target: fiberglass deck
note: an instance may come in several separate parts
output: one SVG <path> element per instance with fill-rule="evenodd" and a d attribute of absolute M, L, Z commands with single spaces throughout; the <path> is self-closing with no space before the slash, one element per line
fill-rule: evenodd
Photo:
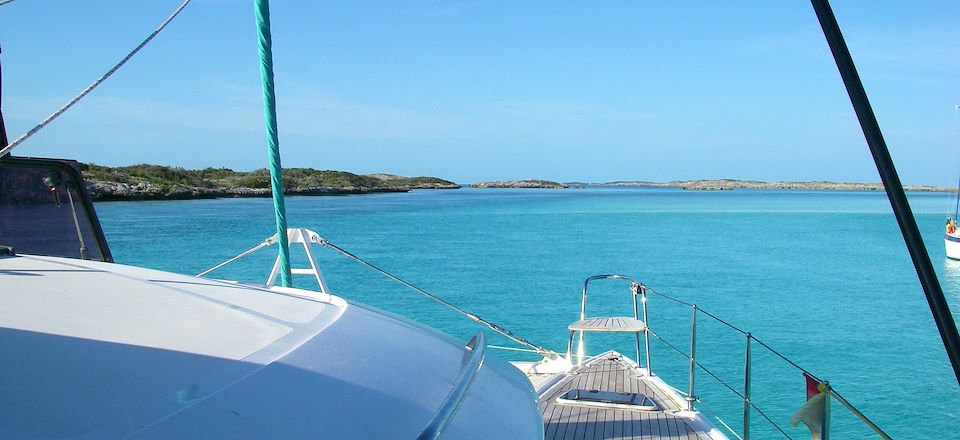
<path fill-rule="evenodd" d="M 617 356 L 610 356 L 585 365 L 541 396 L 546 440 L 585 439 L 637 439 L 650 440 L 683 439 L 711 439 L 705 430 L 696 423 L 688 424 L 689 419 L 674 414 L 681 409 L 680 405 L 656 387 L 646 382 L 637 370 Z M 662 410 L 648 411 L 602 408 L 557 404 L 556 398 L 571 389 L 587 389 L 607 391 L 642 393 L 654 400 Z"/>

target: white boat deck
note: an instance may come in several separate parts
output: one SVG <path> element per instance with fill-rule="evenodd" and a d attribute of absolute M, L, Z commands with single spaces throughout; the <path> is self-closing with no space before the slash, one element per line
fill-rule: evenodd
<path fill-rule="evenodd" d="M 662 380 L 645 376 L 645 371 L 616 353 L 611 353 L 597 357 L 577 368 L 553 385 L 540 391 L 540 399 L 547 440 L 579 439 L 635 439 L 654 440 L 677 439 L 726 439 L 698 413 L 681 411 L 683 402 L 671 391 L 667 391 Z M 655 411 L 595 407 L 556 403 L 556 399 L 570 389 L 576 389 L 639 393 L 645 394 L 657 403 L 660 409 Z"/>
<path fill-rule="evenodd" d="M 483 357 L 484 351 L 465 348 L 462 342 L 422 325 L 329 295 L 282 287 L 257 287 L 185 276 L 119 264 L 54 257 L 22 255 L 0 257 L 0 440 L 73 439 L 341 439 L 410 439 L 442 429 L 446 439 L 540 439 L 543 427 L 533 388 L 519 370 L 495 356 Z M 463 389 L 453 410 L 450 397 L 454 388 Z M 461 385 L 467 371 L 472 371 L 467 385 Z"/>

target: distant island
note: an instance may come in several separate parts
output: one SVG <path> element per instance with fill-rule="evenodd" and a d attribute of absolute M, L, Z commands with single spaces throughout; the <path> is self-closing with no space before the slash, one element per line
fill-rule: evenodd
<path fill-rule="evenodd" d="M 146 164 L 118 167 L 109 167 L 92 164 L 80 164 L 91 198 L 99 201 L 122 200 L 164 200 L 218 198 L 265 197 L 271 196 L 269 171 L 263 168 L 247 172 L 221 168 L 208 168 L 197 170 Z M 414 189 L 455 189 L 461 187 L 457 183 L 436 177 L 407 177 L 384 173 L 360 175 L 344 171 L 317 170 L 310 168 L 289 168 L 283 170 L 284 193 L 288 195 L 337 195 L 394 192 L 407 192 Z M 821 181 L 790 181 L 768 182 L 752 180 L 721 179 L 660 182 L 644 181 L 615 181 L 603 183 L 571 182 L 563 183 L 540 179 L 490 181 L 470 184 L 471 188 L 510 188 L 531 189 L 540 188 L 553 189 L 595 187 L 639 187 L 680 188 L 686 190 L 732 190 L 736 189 L 805 190 L 882 191 L 884 187 L 878 183 L 860 183 Z M 954 192 L 957 188 L 929 185 L 905 185 L 904 189 L 910 191 L 933 191 Z"/>
<path fill-rule="evenodd" d="M 750 180 L 722 179 L 698 180 L 672 181 L 664 183 L 644 181 L 619 181 L 588 184 L 592 186 L 656 187 L 674 187 L 689 190 L 718 190 L 751 189 L 798 190 L 834 190 L 857 191 L 881 191 L 885 189 L 881 183 L 862 183 L 819 181 L 789 181 L 769 182 Z M 941 186 L 923 185 L 904 185 L 904 189 L 910 191 L 943 191 L 947 192 L 956 191 L 955 188 Z"/>
<path fill-rule="evenodd" d="M 562 183 L 540 179 L 528 179 L 526 180 L 506 180 L 475 183 L 468 186 L 475 188 L 555 188 L 614 187 L 643 187 L 666 188 L 680 188 L 686 190 L 694 190 L 715 191 L 741 189 L 786 190 L 828 190 L 851 191 L 884 191 L 884 186 L 879 183 L 865 183 L 822 181 L 788 181 L 768 182 L 752 180 L 722 179 L 704 179 L 664 182 L 642 181 L 616 181 L 601 183 L 575 182 L 566 182 Z M 904 185 L 904 189 L 908 191 L 955 192 L 957 188 L 928 185 Z"/>
<path fill-rule="evenodd" d="M 527 180 L 511 180 L 493 181 L 470 184 L 470 187 L 477 188 L 539 188 L 558 189 L 567 188 L 568 185 L 561 183 L 547 180 L 535 179 L 529 179 Z"/>
<path fill-rule="evenodd" d="M 208 168 L 200 170 L 189 170 L 184 168 L 145 164 L 119 167 L 108 167 L 92 164 L 81 164 L 81 170 L 86 181 L 88 191 L 94 200 L 160 200 L 249 197 L 267 197 L 271 195 L 269 170 L 259 169 L 250 172 L 236 171 L 226 168 Z M 455 189 L 460 187 L 457 183 L 434 177 L 406 177 L 389 174 L 359 175 L 343 171 L 318 170 L 310 168 L 289 168 L 283 170 L 284 193 L 288 195 L 335 195 L 392 192 L 405 192 L 415 189 Z"/>

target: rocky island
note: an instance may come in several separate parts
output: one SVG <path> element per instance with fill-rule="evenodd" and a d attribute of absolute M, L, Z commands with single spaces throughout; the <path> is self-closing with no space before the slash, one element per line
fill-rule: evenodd
<path fill-rule="evenodd" d="M 745 189 L 790 190 L 833 190 L 856 191 L 884 191 L 884 186 L 879 183 L 866 183 L 819 181 L 790 181 L 768 182 L 752 180 L 719 179 L 699 180 L 673 181 L 663 183 L 644 181 L 617 181 L 591 185 L 598 186 L 656 187 L 674 187 L 689 190 L 722 190 Z M 927 185 L 904 185 L 904 189 L 910 191 L 956 191 L 955 188 Z"/>
<path fill-rule="evenodd" d="M 92 164 L 81 164 L 81 169 L 87 184 L 87 188 L 93 200 L 159 200 L 248 197 L 271 197 L 270 177 L 268 169 L 260 169 L 249 172 L 236 171 L 226 168 L 209 168 L 198 170 L 147 164 L 121 167 L 108 167 Z M 388 174 L 359 175 L 343 171 L 318 170 L 310 168 L 289 168 L 283 170 L 284 193 L 288 195 L 335 195 L 386 192 L 405 192 L 415 189 L 455 189 L 460 187 L 456 183 L 433 177 L 405 177 Z"/>
<path fill-rule="evenodd" d="M 567 188 L 568 185 L 548 180 L 534 179 L 529 179 L 525 180 L 508 180 L 483 182 L 471 184 L 470 187 L 475 188 L 545 188 L 554 189 Z"/>

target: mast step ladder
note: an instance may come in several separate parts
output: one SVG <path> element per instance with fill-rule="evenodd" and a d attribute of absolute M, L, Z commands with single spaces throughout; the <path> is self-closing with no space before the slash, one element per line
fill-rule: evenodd
<path fill-rule="evenodd" d="M 329 294 L 328 288 L 324 278 L 310 246 L 312 244 L 322 245 L 324 240 L 318 233 L 306 228 L 288 228 L 287 233 L 288 241 L 291 245 L 297 243 L 302 245 L 310 266 L 309 268 L 291 268 L 292 275 L 312 275 L 315 279 L 319 287 L 320 293 Z M 275 261 L 266 283 L 269 286 L 274 286 L 279 275 L 280 269 L 280 257 L 278 256 Z M 269 239 L 264 243 L 273 244 L 278 240 L 276 234 Z"/>

